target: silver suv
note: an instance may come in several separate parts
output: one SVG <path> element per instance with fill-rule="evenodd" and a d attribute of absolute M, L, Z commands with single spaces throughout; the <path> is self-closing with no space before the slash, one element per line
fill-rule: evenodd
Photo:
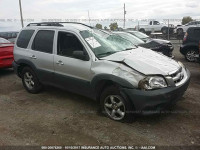
<path fill-rule="evenodd" d="M 151 50 L 136 46 L 127 40 L 117 35 L 108 33 L 80 23 L 33 23 L 23 28 L 18 36 L 14 49 L 14 58 L 13 67 L 18 76 L 22 79 L 22 83 L 27 91 L 35 94 L 42 90 L 43 85 L 50 85 L 65 89 L 86 96 L 99 102 L 103 113 L 114 120 L 123 121 L 131 120 L 135 114 L 153 114 L 164 110 L 175 103 L 184 93 L 189 85 L 190 77 L 190 72 L 185 68 L 183 64 Z"/>

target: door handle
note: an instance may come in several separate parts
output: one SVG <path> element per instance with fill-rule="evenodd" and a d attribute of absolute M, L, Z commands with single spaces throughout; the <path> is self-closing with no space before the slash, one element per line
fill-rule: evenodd
<path fill-rule="evenodd" d="M 31 59 L 36 59 L 38 58 L 34 55 L 30 56 Z"/>
<path fill-rule="evenodd" d="M 64 63 L 60 60 L 55 63 L 57 64 L 64 65 Z"/>

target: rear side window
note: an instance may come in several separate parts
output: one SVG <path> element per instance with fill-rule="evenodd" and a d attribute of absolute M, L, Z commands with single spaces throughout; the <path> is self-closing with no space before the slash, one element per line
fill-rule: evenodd
<path fill-rule="evenodd" d="M 34 32 L 34 30 L 25 30 L 21 31 L 21 32 L 18 38 L 17 42 L 17 46 L 21 48 L 27 48 L 27 47 L 32 36 Z"/>
<path fill-rule="evenodd" d="M 52 53 L 53 49 L 53 45 L 54 35 L 55 32 L 50 30 L 41 30 L 39 31 L 38 31 L 35 37 L 32 45 L 32 49 L 38 51 L 48 53 Z"/>

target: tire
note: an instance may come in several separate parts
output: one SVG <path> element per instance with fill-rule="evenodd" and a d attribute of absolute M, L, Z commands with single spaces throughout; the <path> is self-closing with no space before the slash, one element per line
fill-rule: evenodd
<path fill-rule="evenodd" d="M 141 31 L 139 32 L 146 33 L 145 31 L 146 30 L 142 28 L 143 29 L 138 30 Z"/>
<path fill-rule="evenodd" d="M 131 103 L 128 99 L 123 97 L 120 93 L 119 89 L 118 88 L 114 86 L 109 86 L 111 87 L 106 88 L 102 93 L 100 97 L 100 101 L 101 109 L 102 113 L 111 119 L 116 121 L 125 122 L 132 122 L 134 119 L 134 112 L 133 114 L 134 109 L 133 105 Z"/>
<path fill-rule="evenodd" d="M 42 89 L 42 85 L 39 81 L 36 75 L 33 70 L 29 67 L 24 67 L 22 71 L 22 81 L 23 85 L 28 92 L 34 94 L 35 94 L 39 93 Z"/>
<path fill-rule="evenodd" d="M 177 34 L 179 35 L 183 35 L 184 32 L 182 28 L 178 28 L 180 29 L 177 29 Z"/>
<path fill-rule="evenodd" d="M 193 62 L 197 61 L 197 58 L 194 56 L 198 54 L 198 51 L 194 49 L 190 49 L 192 50 L 187 50 L 185 54 L 185 59 L 189 62 Z"/>
<path fill-rule="evenodd" d="M 162 34 L 164 35 L 168 34 L 168 28 L 167 27 L 163 27 L 161 30 Z"/>

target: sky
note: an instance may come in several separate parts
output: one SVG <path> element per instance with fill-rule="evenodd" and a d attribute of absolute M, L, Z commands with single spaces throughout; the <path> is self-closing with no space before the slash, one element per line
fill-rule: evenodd
<path fill-rule="evenodd" d="M 123 8 L 124 2 L 126 5 L 126 12 L 127 10 L 126 19 L 126 27 L 134 27 L 137 22 L 146 19 L 147 22 L 150 19 L 163 20 L 170 19 L 170 23 L 175 24 L 180 24 L 180 20 L 185 16 L 190 16 L 195 19 L 200 19 L 200 0 L 21 0 L 23 13 L 24 23 L 26 25 L 31 22 L 52 21 L 77 21 L 92 25 L 93 26 L 98 22 L 108 27 L 110 23 L 116 21 L 118 22 L 119 26 L 123 26 Z M 0 31 L 16 30 L 20 30 L 21 26 L 20 22 L 19 1 L 17 0 L 0 0 Z M 88 22 L 89 17 L 92 21 Z"/>

